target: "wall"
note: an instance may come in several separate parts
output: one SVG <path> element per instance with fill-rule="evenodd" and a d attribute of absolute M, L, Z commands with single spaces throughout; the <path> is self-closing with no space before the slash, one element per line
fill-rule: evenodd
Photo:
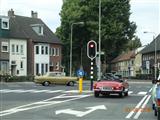
<path fill-rule="evenodd" d="M 61 64 L 62 57 L 62 53 L 60 52 L 62 52 L 62 48 L 61 45 L 55 44 L 50 44 L 50 48 L 53 49 L 59 49 L 59 54 L 58 55 L 54 54 L 51 52 L 50 57 L 50 64 L 52 63 L 52 65 L 50 65 L 50 70 L 51 71 L 62 71 Z M 57 69 L 56 63 L 59 63 L 59 69 Z"/>
<path fill-rule="evenodd" d="M 34 75 L 38 75 L 38 74 L 42 75 L 49 71 L 49 62 L 50 64 L 49 59 L 49 44 L 41 43 L 36 43 L 38 44 L 34 44 Z M 38 47 L 39 50 L 37 51 L 39 51 L 37 55 L 36 51 L 36 47 Z M 46 47 L 48 50 L 47 54 L 46 52 Z M 38 64 L 38 69 L 36 65 L 36 64 Z M 42 53 L 43 50 L 44 53 Z"/>
<path fill-rule="evenodd" d="M 9 59 L 10 67 L 10 72 L 13 76 L 14 75 L 20 76 L 27 75 L 27 41 L 22 39 L 10 39 L 10 61 Z M 24 47 L 21 47 L 22 46 Z"/>

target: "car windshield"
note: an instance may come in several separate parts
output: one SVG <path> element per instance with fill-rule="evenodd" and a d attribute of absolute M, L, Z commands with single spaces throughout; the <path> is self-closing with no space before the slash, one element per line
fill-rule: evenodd
<path fill-rule="evenodd" d="M 122 80 L 117 77 L 115 77 L 107 75 L 103 75 L 99 81 L 115 81 L 122 82 Z"/>

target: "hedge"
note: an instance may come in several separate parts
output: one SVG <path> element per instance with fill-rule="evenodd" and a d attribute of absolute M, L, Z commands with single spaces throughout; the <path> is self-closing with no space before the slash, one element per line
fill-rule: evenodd
<path fill-rule="evenodd" d="M 9 82 L 30 82 L 34 81 L 34 76 L 18 76 L 4 75 L 0 75 L 0 81 Z"/>

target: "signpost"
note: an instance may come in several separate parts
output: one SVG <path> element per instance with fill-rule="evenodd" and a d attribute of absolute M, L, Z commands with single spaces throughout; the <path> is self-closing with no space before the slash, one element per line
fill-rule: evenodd
<path fill-rule="evenodd" d="M 91 60 L 91 68 L 90 75 L 91 83 L 90 90 L 94 89 L 93 88 L 93 82 L 94 76 L 93 78 L 94 72 L 94 64 L 93 60 L 96 58 L 97 54 L 97 43 L 94 41 L 92 40 L 88 42 L 87 45 L 87 55 Z"/>
<path fill-rule="evenodd" d="M 81 69 L 80 68 L 77 72 L 77 76 L 79 77 L 79 93 L 81 94 L 83 90 L 83 81 L 84 71 Z"/>

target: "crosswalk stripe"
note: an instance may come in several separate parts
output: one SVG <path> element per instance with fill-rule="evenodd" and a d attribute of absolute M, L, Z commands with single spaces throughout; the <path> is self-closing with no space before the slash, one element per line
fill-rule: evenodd
<path fill-rule="evenodd" d="M 52 93 L 61 92 L 64 90 L 53 90 L 55 91 L 49 90 L 34 90 L 36 89 L 24 90 L 18 89 L 18 90 L 4 89 L 2 90 L 0 90 L 0 93 L 28 93 L 26 92 L 33 93 L 43 93 L 41 92 L 48 93 Z"/>
<path fill-rule="evenodd" d="M 0 89 L 0 93 L 56 93 L 60 92 L 65 93 L 79 93 L 79 90 L 66 90 L 68 91 L 62 90 L 45 90 L 31 89 L 27 90 L 21 89 L 14 90 L 10 89 L 2 89 L 1 91 Z M 143 91 L 139 91 L 141 92 L 136 93 L 132 91 L 128 91 L 128 94 L 131 96 L 143 96 L 147 94 L 147 92 Z M 82 93 L 93 93 L 93 91 L 87 90 L 83 90 Z"/>
<path fill-rule="evenodd" d="M 133 91 L 128 91 L 128 93 L 129 95 L 133 93 Z"/>
<path fill-rule="evenodd" d="M 79 90 L 67 90 L 69 91 L 64 91 L 64 93 L 79 93 Z M 92 93 L 94 91 L 87 90 L 83 90 L 82 93 Z"/>
<path fill-rule="evenodd" d="M 138 92 L 138 95 L 146 95 L 148 93 L 143 91 L 142 92 Z"/>
<path fill-rule="evenodd" d="M 54 91 L 48 91 L 45 93 L 54 93 L 59 92 L 63 92 L 65 90 L 56 90 Z"/>

